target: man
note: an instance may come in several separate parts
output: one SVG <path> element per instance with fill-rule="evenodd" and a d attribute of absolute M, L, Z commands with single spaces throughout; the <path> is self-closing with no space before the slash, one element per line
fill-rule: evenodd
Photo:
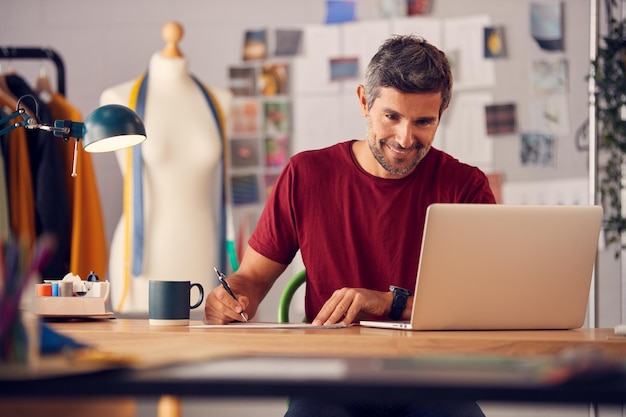
<path fill-rule="evenodd" d="M 410 319 L 413 297 L 409 295 L 405 305 L 398 305 L 398 290 L 390 291 L 390 285 L 406 289 L 414 289 L 426 210 L 431 203 L 496 203 L 487 178 L 478 168 L 467 165 L 431 146 L 441 118 L 451 99 L 452 77 L 449 64 L 443 52 L 420 38 L 409 36 L 393 36 L 384 42 L 367 67 L 365 83 L 356 89 L 363 116 L 367 118 L 367 139 L 343 142 L 324 149 L 303 152 L 292 157 L 276 183 L 246 250 L 239 269 L 228 280 L 238 300 L 233 299 L 219 286 L 207 296 L 204 321 L 208 323 L 222 324 L 241 319 L 240 312 L 253 317 L 262 299 L 299 250 L 307 272 L 305 303 L 306 318 L 314 324 L 350 323 L 363 319 Z M 428 404 L 420 400 L 415 404 L 380 404 L 382 415 L 432 416 L 483 415 L 475 403 L 459 405 Z M 287 416 L 318 415 L 371 415 L 359 405 L 331 404 L 323 406 L 301 399 L 292 400 Z"/>

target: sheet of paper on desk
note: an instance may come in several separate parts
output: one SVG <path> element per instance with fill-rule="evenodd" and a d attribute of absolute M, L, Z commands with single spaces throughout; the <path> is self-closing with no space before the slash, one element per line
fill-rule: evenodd
<path fill-rule="evenodd" d="M 201 325 L 190 325 L 189 328 L 204 329 L 226 329 L 224 328 L 250 329 L 326 329 L 344 328 L 350 326 L 343 323 L 339 323 L 328 325 L 313 325 L 309 323 L 294 323 L 296 322 L 289 323 L 255 322 L 251 322 L 245 323 L 238 322 L 225 325 L 209 325 L 205 324 Z"/>

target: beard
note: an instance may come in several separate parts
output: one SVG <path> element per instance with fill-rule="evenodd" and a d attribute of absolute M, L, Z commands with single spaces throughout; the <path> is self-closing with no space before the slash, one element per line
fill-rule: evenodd
<path fill-rule="evenodd" d="M 395 175 L 403 176 L 413 171 L 416 166 L 422 161 L 430 149 L 430 145 L 425 145 L 419 142 L 414 143 L 411 147 L 405 148 L 392 141 L 384 139 L 379 140 L 373 132 L 371 126 L 371 122 L 368 121 L 367 138 L 368 145 L 374 157 L 381 166 L 389 173 Z M 385 155 L 384 148 L 386 147 L 391 148 L 396 150 L 411 151 L 406 157 L 400 154 L 396 157 L 391 158 Z"/>

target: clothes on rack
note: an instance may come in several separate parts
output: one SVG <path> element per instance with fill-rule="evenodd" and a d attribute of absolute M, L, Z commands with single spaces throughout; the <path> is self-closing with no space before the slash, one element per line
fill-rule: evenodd
<path fill-rule="evenodd" d="M 43 278 L 61 278 L 69 271 L 85 279 L 92 270 L 100 276 L 105 276 L 107 263 L 107 246 L 99 195 L 91 157 L 79 145 L 76 157 L 78 176 L 71 178 L 74 146 L 48 132 L 39 130 L 15 129 L 0 139 L 4 164 L 8 203 L 3 207 L 0 195 L 0 226 L 2 214 L 10 219 L 10 235 L 32 244 L 37 237 L 45 233 L 54 235 L 57 244 L 55 252 L 43 271 Z M 80 114 L 60 93 L 54 93 L 49 102 L 39 99 L 38 121 L 50 125 L 57 119 L 83 120 Z M 19 97 L 29 94 L 37 97 L 36 93 L 22 77 L 14 73 L 2 76 L 11 95 Z M 22 101 L 23 106 L 35 113 L 34 103 L 27 99 Z"/>
<path fill-rule="evenodd" d="M 96 174 L 91 155 L 84 150 L 81 143 L 77 148 L 76 156 L 74 154 L 74 143 L 61 143 L 62 172 L 66 182 L 71 223 L 70 271 L 84 279 L 93 271 L 103 278 L 108 264 L 108 248 L 102 208 L 96 180 Z M 48 104 L 54 119 L 67 119 L 75 121 L 82 121 L 82 115 L 64 96 L 54 91 Z M 75 156 L 78 173 L 76 177 L 69 176 Z"/>
<path fill-rule="evenodd" d="M 62 174 L 61 162 L 57 142 L 61 140 L 47 131 L 26 129 L 26 139 L 34 199 L 35 227 L 37 237 L 45 233 L 53 235 L 56 241 L 56 247 L 53 255 L 43 269 L 43 278 L 54 278 L 63 277 L 69 270 L 69 253 L 70 229 L 69 210 L 66 197 L 67 193 Z M 35 96 L 34 92 L 23 78 L 15 74 L 4 76 L 11 93 L 18 97 L 29 95 Z M 49 124 L 53 123 L 49 108 L 44 102 L 40 102 L 38 107 L 38 118 L 42 123 Z M 30 108 L 31 112 L 35 113 L 34 104 L 25 99 L 22 103 Z"/>
<path fill-rule="evenodd" d="M 19 236 L 26 245 L 30 246 L 34 243 L 36 238 L 34 214 L 34 194 L 32 188 L 32 181 L 28 154 L 26 133 L 24 129 L 17 129 L 8 133 L 5 138 L 0 138 L 3 162 L 5 169 L 5 187 L 7 191 L 6 201 L 0 207 L 0 211 L 3 223 L 7 221 L 9 227 L 2 237 L 7 240 L 11 236 Z M 6 111 L 6 115 L 11 113 Z"/>

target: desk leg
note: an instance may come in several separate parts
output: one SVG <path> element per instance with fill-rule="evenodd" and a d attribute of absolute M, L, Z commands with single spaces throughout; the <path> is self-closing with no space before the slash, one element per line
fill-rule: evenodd
<path fill-rule="evenodd" d="M 180 398 L 175 396 L 167 395 L 163 395 L 158 399 L 158 404 L 157 417 L 182 417 L 182 404 Z"/>

